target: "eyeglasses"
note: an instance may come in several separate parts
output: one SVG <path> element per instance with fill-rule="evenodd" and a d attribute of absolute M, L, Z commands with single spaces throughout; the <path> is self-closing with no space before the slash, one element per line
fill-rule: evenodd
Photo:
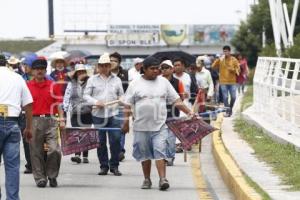
<path fill-rule="evenodd" d="M 161 70 L 166 70 L 172 68 L 170 66 L 164 65 L 165 66 L 161 66 L 160 69 Z"/>

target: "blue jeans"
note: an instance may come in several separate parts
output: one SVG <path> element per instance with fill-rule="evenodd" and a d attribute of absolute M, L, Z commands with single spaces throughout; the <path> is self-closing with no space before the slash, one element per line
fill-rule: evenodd
<path fill-rule="evenodd" d="M 106 146 L 107 140 L 106 131 L 99 131 L 99 134 L 100 146 L 97 150 L 98 157 L 100 164 L 100 168 L 103 169 L 111 169 L 118 168 L 119 164 L 119 154 L 121 150 L 120 141 L 121 137 L 121 133 L 122 134 L 120 130 L 109 130 L 111 131 L 107 131 L 109 140 L 111 157 L 109 161 L 108 157 L 108 153 L 107 144 Z M 105 118 L 100 118 L 93 116 L 93 123 L 96 129 L 97 128 L 120 128 L 120 123 L 116 120 L 114 116 L 113 117 Z"/>
<path fill-rule="evenodd" d="M 167 146 L 167 156 L 168 160 L 170 158 L 175 158 L 176 150 L 176 137 L 173 132 L 169 129 L 168 130 Z"/>
<path fill-rule="evenodd" d="M 122 108 L 119 109 L 119 113 L 116 117 L 116 119 L 120 124 L 120 126 L 121 128 L 124 122 L 124 112 Z M 122 133 L 121 136 L 120 142 L 121 148 L 121 152 L 125 153 L 126 152 L 125 147 L 125 137 L 126 133 Z"/>
<path fill-rule="evenodd" d="M 20 129 L 18 125 L 18 120 L 7 120 L 0 117 L 0 156 L 2 153 L 3 157 L 5 170 L 5 176 L 6 198 L 9 200 L 19 200 L 19 188 L 20 176 L 19 172 L 20 168 L 20 146 L 21 134 Z"/>
<path fill-rule="evenodd" d="M 230 107 L 229 114 L 233 113 L 232 112 L 232 109 L 234 105 L 236 98 L 236 85 L 234 84 L 221 84 L 220 86 L 222 94 L 222 96 L 225 107 Z M 230 104 L 228 101 L 228 93 L 230 93 Z"/>

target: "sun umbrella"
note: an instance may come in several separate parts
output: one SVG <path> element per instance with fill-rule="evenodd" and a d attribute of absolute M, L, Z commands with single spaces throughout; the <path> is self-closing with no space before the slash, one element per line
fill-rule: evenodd
<path fill-rule="evenodd" d="M 150 55 L 160 60 L 161 63 L 164 60 L 174 60 L 176 58 L 182 58 L 185 62 L 187 66 L 188 66 L 196 61 L 196 57 L 190 54 L 183 51 L 163 51 L 161 52 L 157 52 L 152 55 Z"/>

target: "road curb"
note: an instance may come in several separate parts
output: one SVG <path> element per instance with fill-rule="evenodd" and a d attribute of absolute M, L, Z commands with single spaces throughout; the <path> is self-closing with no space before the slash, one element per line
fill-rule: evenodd
<path fill-rule="evenodd" d="M 194 183 L 196 187 L 199 198 L 199 199 L 204 200 L 213 200 L 213 199 L 210 193 L 204 178 L 203 173 L 201 169 L 201 164 L 199 154 L 199 144 L 193 146 L 192 150 L 189 154 L 190 159 L 191 167 Z"/>
<path fill-rule="evenodd" d="M 218 168 L 224 181 L 228 187 L 234 195 L 237 200 L 262 200 L 261 196 L 247 183 L 243 175 L 243 174 L 234 160 L 226 148 L 222 140 L 221 133 L 221 126 L 223 119 L 222 114 L 219 114 L 215 123 L 214 121 L 214 126 L 220 130 L 213 132 L 212 150 Z"/>

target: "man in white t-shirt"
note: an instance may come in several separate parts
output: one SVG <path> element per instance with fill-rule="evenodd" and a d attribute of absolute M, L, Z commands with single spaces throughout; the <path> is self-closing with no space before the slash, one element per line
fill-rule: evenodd
<path fill-rule="evenodd" d="M 204 62 L 206 58 L 205 56 L 198 56 L 196 61 L 196 65 L 197 67 L 195 76 L 197 81 L 197 84 L 199 88 L 205 89 L 207 97 L 206 96 L 206 100 L 211 100 L 213 96 L 214 92 L 214 86 L 211 74 L 204 66 Z"/>
<path fill-rule="evenodd" d="M 173 60 L 174 72 L 174 77 L 180 80 L 184 85 L 185 94 L 183 95 L 184 99 L 184 103 L 190 108 L 191 108 L 197 94 L 198 87 L 196 81 L 195 77 L 193 74 L 189 74 L 185 72 L 185 61 L 181 58 L 177 58 Z M 181 116 L 185 115 L 181 112 L 180 115 Z"/>
<path fill-rule="evenodd" d="M 140 72 L 143 65 L 143 59 L 138 57 L 134 59 L 133 62 L 133 64 L 134 68 L 133 66 L 130 70 L 129 68 L 128 75 L 128 81 L 132 81 L 140 77 L 141 75 L 141 73 Z"/>
<path fill-rule="evenodd" d="M 145 179 L 141 188 L 144 189 L 150 189 L 152 185 L 150 177 L 151 169 L 151 160 L 155 160 L 156 165 L 160 179 L 159 184 L 159 190 L 165 190 L 169 188 L 169 183 L 166 177 L 166 161 L 167 157 L 166 153 L 168 132 L 165 124 L 167 117 L 167 104 L 174 104 L 180 110 L 190 116 L 194 116 L 194 113 L 186 106 L 182 102 L 178 94 L 168 80 L 160 76 L 159 75 L 159 61 L 153 57 L 149 57 L 144 60 L 143 65 L 143 69 L 144 73 L 143 76 L 131 82 L 126 92 L 124 99 L 124 104 L 126 105 L 125 120 L 123 128 L 123 132 L 128 132 L 129 128 L 129 110 L 133 109 L 134 120 L 133 123 L 134 141 L 133 146 L 133 155 L 136 160 L 141 162 Z"/>
<path fill-rule="evenodd" d="M 184 93 L 184 98 L 188 100 L 190 97 L 190 92 L 191 82 L 192 82 L 191 78 L 189 74 L 185 72 L 185 67 L 184 60 L 180 58 L 173 60 L 174 72 L 174 77 L 180 80 L 184 85 L 185 95 Z"/>
<path fill-rule="evenodd" d="M 23 107 L 25 111 L 26 121 L 26 127 L 24 131 L 24 137 L 29 141 L 32 136 L 32 104 L 33 100 L 29 90 L 25 82 L 21 76 L 13 71 L 12 71 L 6 67 L 6 61 L 4 56 L 0 55 L 0 156 L 3 154 L 5 169 L 5 176 L 6 198 L 12 200 L 19 200 L 19 183 L 20 177 L 19 173 L 20 167 L 20 148 L 21 132 L 18 124 L 19 116 Z M 1 192 L 0 194 L 0 200 L 1 198 Z"/>

